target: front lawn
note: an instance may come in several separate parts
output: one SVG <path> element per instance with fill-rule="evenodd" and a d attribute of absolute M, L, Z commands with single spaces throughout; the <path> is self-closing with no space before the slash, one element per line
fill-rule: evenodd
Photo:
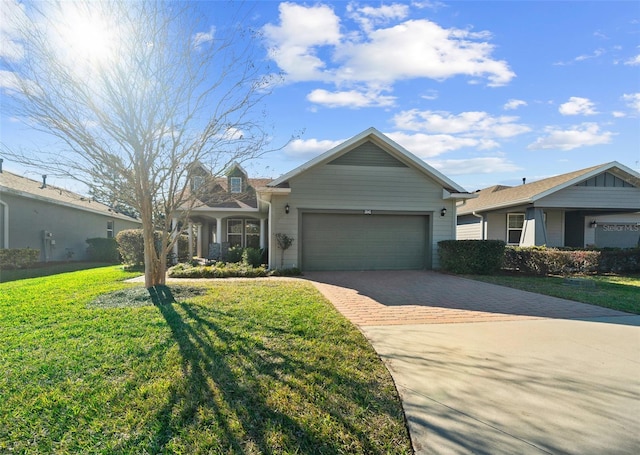
<path fill-rule="evenodd" d="M 561 277 L 541 277 L 533 276 L 497 274 L 489 276 L 473 275 L 466 275 L 467 278 L 515 288 L 523 290 L 596 305 L 636 314 L 640 314 L 640 276 L 623 276 L 607 275 L 578 277 L 574 282 Z"/>
<path fill-rule="evenodd" d="M 176 289 L 177 304 L 151 306 L 145 292 L 121 281 L 131 276 L 117 267 L 108 267 L 0 284 L 0 453 L 176 453 L 241 454 L 338 453 L 353 454 L 412 453 L 397 393 L 386 369 L 363 336 L 330 305 L 310 284 L 291 280 L 224 281 L 206 285 L 191 284 Z"/>

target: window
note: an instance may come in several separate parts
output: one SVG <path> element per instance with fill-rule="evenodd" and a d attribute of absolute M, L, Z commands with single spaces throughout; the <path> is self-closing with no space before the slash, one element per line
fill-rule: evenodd
<path fill-rule="evenodd" d="M 231 219 L 227 221 L 227 239 L 230 247 L 238 246 L 242 247 L 243 229 L 243 220 L 235 219 Z"/>
<path fill-rule="evenodd" d="M 114 236 L 114 221 L 107 221 L 107 238 L 113 238 Z"/>
<path fill-rule="evenodd" d="M 245 229 L 245 246 L 253 248 L 260 248 L 260 222 L 257 220 L 246 220 Z"/>
<path fill-rule="evenodd" d="M 197 176 L 197 175 L 192 177 L 192 187 L 193 191 L 195 191 L 201 188 L 204 184 L 204 180 L 205 180 L 203 176 Z"/>
<path fill-rule="evenodd" d="M 233 193 L 241 193 L 242 191 L 242 178 L 240 177 L 230 177 L 230 192 Z"/>
<path fill-rule="evenodd" d="M 519 244 L 524 224 L 525 215 L 521 213 L 511 213 L 507 215 L 507 244 Z"/>
<path fill-rule="evenodd" d="M 243 219 L 231 219 L 227 221 L 227 239 L 230 247 L 237 246 L 243 247 L 260 248 L 260 221 L 253 219 L 241 220 Z"/>

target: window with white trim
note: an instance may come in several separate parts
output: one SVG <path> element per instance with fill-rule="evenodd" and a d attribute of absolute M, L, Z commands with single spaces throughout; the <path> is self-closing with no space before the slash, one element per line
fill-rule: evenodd
<path fill-rule="evenodd" d="M 524 213 L 508 213 L 507 216 L 507 243 L 512 245 L 515 244 L 519 244 L 523 229 L 524 225 L 525 215 Z"/>
<path fill-rule="evenodd" d="M 243 247 L 243 220 L 239 219 L 231 219 L 227 221 L 227 240 L 230 247 L 238 246 Z"/>
<path fill-rule="evenodd" d="M 201 188 L 204 184 L 205 180 L 204 176 L 196 175 L 192 177 L 192 187 L 193 191 L 195 191 Z"/>
<path fill-rule="evenodd" d="M 242 178 L 240 177 L 230 177 L 230 192 L 233 193 L 241 193 L 242 191 Z"/>
<path fill-rule="evenodd" d="M 229 219 L 227 222 L 227 239 L 230 247 L 236 246 L 243 247 L 260 248 L 260 221 L 255 219 Z"/>
<path fill-rule="evenodd" d="M 111 221 L 107 221 L 107 238 L 113 238 L 114 236 L 114 221 L 110 220 Z"/>

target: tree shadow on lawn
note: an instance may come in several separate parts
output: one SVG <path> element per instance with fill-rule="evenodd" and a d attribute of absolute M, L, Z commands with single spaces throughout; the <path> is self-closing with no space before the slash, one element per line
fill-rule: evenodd
<path fill-rule="evenodd" d="M 181 358 L 182 377 L 173 380 L 165 406 L 157 411 L 153 425 L 155 433 L 148 449 L 153 453 L 169 450 L 175 445 L 191 451 L 205 450 L 209 453 L 336 453 L 347 451 L 351 453 L 389 453 L 389 448 L 378 447 L 374 432 L 366 425 L 354 426 L 358 418 L 352 411 L 361 412 L 360 422 L 373 405 L 383 410 L 400 409 L 399 404 L 391 398 L 373 403 L 368 400 L 378 392 L 369 390 L 377 385 L 375 379 L 358 379 L 323 367 L 324 362 L 305 359 L 303 355 L 296 359 L 292 354 L 296 336 L 263 320 L 258 337 L 251 332 L 252 321 L 246 321 L 243 330 L 226 329 L 225 322 L 237 317 L 210 305 L 175 303 L 169 290 L 164 288 L 159 294 L 157 306 L 168 325 L 177 344 Z M 291 342 L 282 343 L 281 337 L 289 337 Z M 330 420 L 332 426 L 322 428 Z M 400 453 L 410 452 L 400 449 Z"/>

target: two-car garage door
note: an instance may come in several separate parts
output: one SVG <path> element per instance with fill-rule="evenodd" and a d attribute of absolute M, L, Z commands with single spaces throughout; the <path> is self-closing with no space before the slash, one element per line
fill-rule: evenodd
<path fill-rule="evenodd" d="M 430 262 L 428 258 L 428 215 L 379 214 L 312 213 L 302 214 L 302 270 L 381 270 L 404 269 L 424 269 Z"/>

